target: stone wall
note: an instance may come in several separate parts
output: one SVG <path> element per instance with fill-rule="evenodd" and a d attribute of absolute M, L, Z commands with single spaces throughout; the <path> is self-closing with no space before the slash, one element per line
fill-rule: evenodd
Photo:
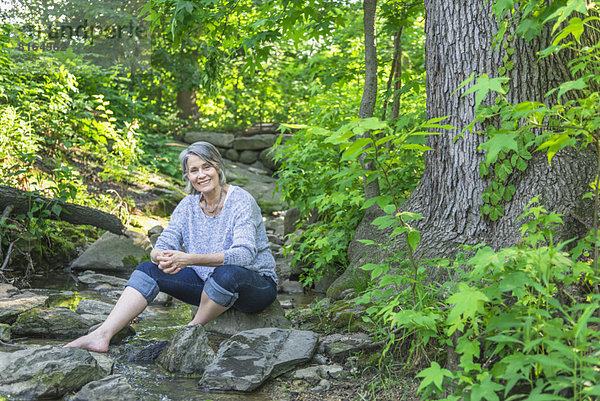
<path fill-rule="evenodd" d="M 285 134 L 281 134 L 278 129 L 280 124 L 274 123 L 256 123 L 243 132 L 234 134 L 228 133 L 193 131 L 187 133 L 184 137 L 184 142 L 190 144 L 199 141 L 205 141 L 210 143 L 219 149 L 223 157 L 234 162 L 238 162 L 250 165 L 259 168 L 267 170 L 269 173 L 273 173 L 277 168 L 272 157 L 274 156 L 269 153 L 279 136 L 283 136 L 282 144 L 292 135 Z"/>

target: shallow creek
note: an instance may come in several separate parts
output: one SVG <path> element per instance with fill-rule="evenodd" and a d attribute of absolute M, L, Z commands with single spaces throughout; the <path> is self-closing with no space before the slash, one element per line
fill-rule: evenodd
<path fill-rule="evenodd" d="M 191 319 L 191 306 L 175 300 L 170 306 L 150 305 L 133 325 L 136 331 L 136 335 L 127 339 L 119 345 L 111 347 L 107 355 L 115 360 L 113 373 L 126 375 L 129 382 L 144 400 L 155 400 L 166 401 L 170 400 L 257 401 L 276 400 L 281 398 L 276 395 L 268 394 L 261 388 L 250 394 L 233 393 L 221 394 L 199 392 L 197 384 L 200 377 L 176 377 L 167 373 L 155 364 L 141 364 L 129 362 L 128 359 L 147 346 L 161 340 L 169 340 L 171 336 Z M 35 278 L 30 291 L 50 296 L 50 306 L 66 306 L 75 310 L 79 301 L 84 298 L 114 303 L 115 299 L 106 297 L 95 291 L 86 290 L 85 285 L 80 286 L 68 275 L 53 274 L 52 276 Z M 291 300 L 294 306 L 301 306 L 310 303 L 314 298 L 305 294 L 284 295 L 280 294 L 278 300 Z M 31 339 L 14 339 L 15 343 L 30 345 L 65 344 L 67 340 Z M 221 337 L 210 336 L 211 345 L 216 353 L 220 343 L 225 339 Z"/>

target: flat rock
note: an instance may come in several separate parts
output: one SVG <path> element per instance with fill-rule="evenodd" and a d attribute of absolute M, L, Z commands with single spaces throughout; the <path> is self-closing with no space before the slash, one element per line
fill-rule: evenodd
<path fill-rule="evenodd" d="M 132 386 L 131 386 L 124 375 L 111 375 L 99 380 L 88 383 L 78 392 L 73 396 L 66 399 L 69 401 L 92 401 L 137 400 L 141 400 L 141 398 L 137 396 Z"/>
<path fill-rule="evenodd" d="M 243 133 L 244 136 L 251 136 L 259 134 L 273 134 L 277 133 L 279 127 L 279 123 L 255 123 L 245 131 Z"/>
<path fill-rule="evenodd" d="M 102 315 L 107 316 L 111 312 L 114 305 L 105 302 L 94 300 L 86 299 L 82 299 L 79 303 L 77 307 L 76 312 L 81 315 L 91 314 L 92 315 Z"/>
<path fill-rule="evenodd" d="M 204 326 L 207 331 L 225 336 L 230 336 L 245 330 L 268 327 L 281 328 L 287 328 L 292 324 L 285 316 L 285 312 L 280 303 L 276 301 L 260 313 L 244 313 L 231 308 Z M 192 308 L 192 318 L 195 314 L 197 308 Z"/>
<path fill-rule="evenodd" d="M 341 361 L 355 353 L 362 351 L 372 343 L 372 339 L 369 335 L 362 333 L 354 333 L 346 335 L 340 334 L 332 334 L 321 339 L 319 346 L 319 352 L 325 354 L 333 360 L 338 362 Z"/>
<path fill-rule="evenodd" d="M 148 255 L 152 247 L 150 242 L 147 236 L 134 231 L 128 230 L 125 235 L 116 235 L 107 231 L 70 265 L 73 270 L 92 270 L 126 272 L 130 272 L 137 266 L 144 256 Z"/>
<path fill-rule="evenodd" d="M 0 323 L 0 341 L 6 342 L 10 341 L 11 337 L 11 326 L 7 324 Z"/>
<path fill-rule="evenodd" d="M 9 399 L 28 400 L 47 399 L 57 399 L 68 393 L 77 391 L 87 383 L 101 379 L 105 374 L 94 357 L 87 351 L 75 348 L 66 348 L 54 346 L 43 346 L 43 347 L 20 350 L 12 353 L 6 352 L 0 353 L 0 394 L 6 395 Z"/>
<path fill-rule="evenodd" d="M 242 150 L 262 150 L 266 148 L 269 148 L 274 145 L 277 139 L 277 135 L 273 134 L 259 134 L 251 136 L 244 136 L 235 138 L 233 144 L 233 148 L 239 151 Z"/>
<path fill-rule="evenodd" d="M 85 334 L 94 323 L 66 307 L 55 307 L 51 308 L 39 307 L 30 310 L 21 314 L 13 325 L 12 330 L 13 334 L 19 336 L 43 338 L 53 338 L 60 339 L 75 338 Z"/>
<path fill-rule="evenodd" d="M 12 324 L 16 321 L 19 315 L 34 308 L 44 306 L 49 297 L 46 296 L 38 295 L 28 292 L 14 294 L 7 298 L 0 298 L 0 323 Z"/>
<path fill-rule="evenodd" d="M 203 376 L 199 383 L 201 389 L 207 391 L 252 391 L 257 388 L 268 379 L 276 377 L 310 360 L 317 346 L 318 336 L 315 332 L 287 329 L 264 328 L 244 331 L 233 336 L 221 344 L 214 362 L 207 366 Z"/>
<path fill-rule="evenodd" d="M 161 354 L 157 360 L 158 364 L 171 373 L 188 375 L 197 374 L 202 374 L 207 366 L 214 360 L 215 354 L 208 344 L 208 340 L 206 330 L 199 324 L 194 326 L 185 326 L 176 333 L 171 339 L 168 346 Z"/>
<path fill-rule="evenodd" d="M 123 289 L 127 281 L 126 279 L 115 277 L 114 276 L 97 273 L 93 271 L 88 270 L 79 275 L 77 279 L 81 282 L 88 285 L 90 288 L 94 289 L 100 286 L 108 286 L 114 289 Z"/>
<path fill-rule="evenodd" d="M 313 385 L 317 385 L 322 379 L 342 379 L 347 377 L 349 373 L 344 371 L 343 367 L 339 365 L 334 364 L 332 365 L 325 365 L 311 366 L 303 369 L 299 369 L 294 372 L 293 377 L 295 379 L 304 380 L 308 382 Z"/>
<path fill-rule="evenodd" d="M 185 134 L 184 138 L 184 142 L 191 144 L 195 142 L 201 141 L 208 142 L 217 147 L 224 148 L 232 148 L 235 138 L 233 134 L 212 132 L 196 132 L 192 131 Z"/>
<path fill-rule="evenodd" d="M 19 289 L 9 284 L 4 283 L 0 283 L 0 298 L 8 298 L 21 292 Z"/>

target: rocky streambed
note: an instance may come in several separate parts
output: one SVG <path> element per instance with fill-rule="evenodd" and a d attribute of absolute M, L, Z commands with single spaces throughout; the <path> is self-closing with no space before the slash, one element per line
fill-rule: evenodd
<path fill-rule="evenodd" d="M 292 400 L 300 389 L 317 393 L 330 390 L 337 383 L 350 379 L 353 373 L 343 361 L 354 352 L 367 348 L 371 342 L 367 335 L 322 335 L 313 330 L 296 329 L 287 316 L 302 320 L 302 314 L 309 315 L 310 309 L 290 314 L 281 305 L 291 306 L 307 300 L 305 294 L 280 294 L 279 300 L 262 313 L 249 315 L 230 310 L 205 328 L 185 326 L 194 312 L 191 307 L 162 294 L 138 319 L 120 333 L 106 355 L 61 346 L 69 340 L 86 332 L 103 320 L 110 311 L 122 287 L 124 278 L 87 271 L 78 276 L 78 281 L 66 275 L 51 289 L 20 290 L 7 284 L 0 285 L 0 329 L 2 344 L 0 348 L 0 396 L 8 399 L 107 400 L 121 399 L 126 400 Z"/>

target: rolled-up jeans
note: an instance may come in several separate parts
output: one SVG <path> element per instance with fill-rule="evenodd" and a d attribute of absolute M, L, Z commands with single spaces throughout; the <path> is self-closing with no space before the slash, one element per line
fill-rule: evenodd
<path fill-rule="evenodd" d="M 203 291 L 216 303 L 225 307 L 232 307 L 242 312 L 251 313 L 260 312 L 270 305 L 277 297 L 277 286 L 273 279 L 263 276 L 256 272 L 234 265 L 223 265 L 215 268 L 206 280 L 201 279 L 192 267 L 187 267 L 174 274 L 165 273 L 155 264 L 151 262 L 142 262 L 132 274 L 126 284 L 140 292 L 149 304 L 161 291 L 189 304 L 199 305 Z"/>

